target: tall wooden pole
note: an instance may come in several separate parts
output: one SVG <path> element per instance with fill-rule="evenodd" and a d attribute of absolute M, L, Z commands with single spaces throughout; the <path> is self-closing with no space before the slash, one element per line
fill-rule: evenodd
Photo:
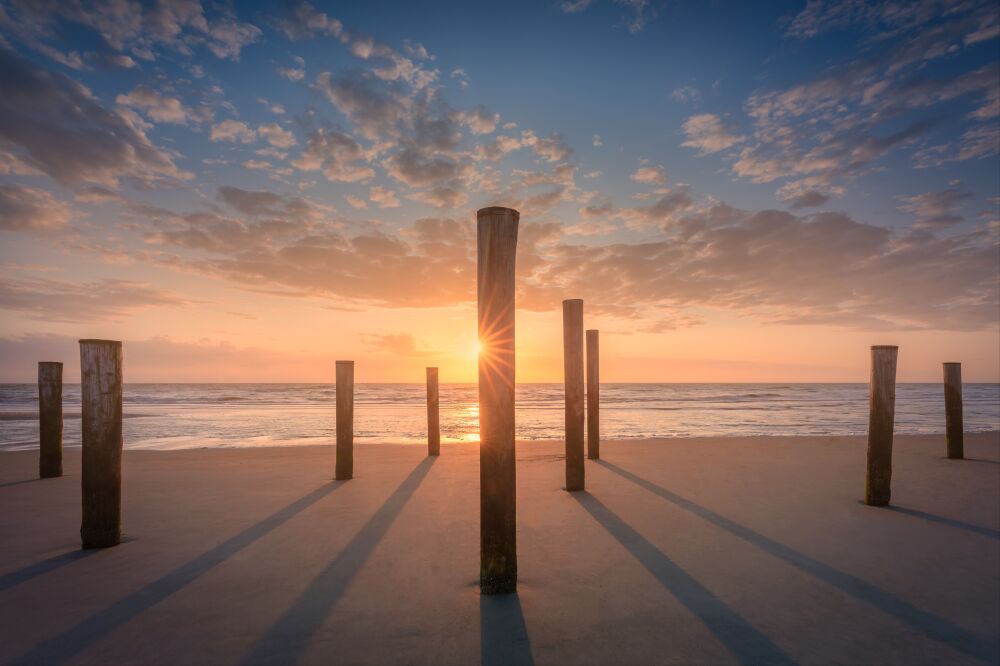
<path fill-rule="evenodd" d="M 892 464 L 892 452 L 894 420 L 895 383 L 898 346 L 871 346 L 870 411 L 867 457 L 867 469 L 865 493 L 865 503 L 874 506 L 887 506 L 890 501 L 890 493 Z"/>
<path fill-rule="evenodd" d="M 62 397 L 62 378 L 63 364 L 59 362 L 38 362 L 39 420 L 39 476 L 43 478 L 62 477 L 62 446 L 63 424 Z"/>
<path fill-rule="evenodd" d="M 483 594 L 515 593 L 517 581 L 516 530 L 515 405 L 515 266 L 519 212 L 510 208 L 490 207 L 477 212 L 478 321 L 480 348 L 478 368 L 480 416 L 480 462 L 481 558 L 480 588 Z"/>
<path fill-rule="evenodd" d="M 428 456 L 436 456 L 440 455 L 440 432 L 439 409 L 439 371 L 437 367 L 426 367 L 426 374 L 428 441 Z"/>
<path fill-rule="evenodd" d="M 584 421 L 584 386 L 583 301 L 579 299 L 563 300 L 564 368 L 565 402 L 565 445 L 566 491 L 582 491 L 585 487 L 584 445 L 585 426 Z"/>
<path fill-rule="evenodd" d="M 336 457 L 335 480 L 348 480 L 353 478 L 354 374 L 354 361 L 336 361 Z"/>
<path fill-rule="evenodd" d="M 947 457 L 953 459 L 962 459 L 964 454 L 963 402 L 962 397 L 961 363 L 955 362 L 945 362 L 943 366 L 944 392 L 946 415 L 946 427 Z"/>
<path fill-rule="evenodd" d="M 589 459 L 596 460 L 600 458 L 600 396 L 599 361 L 599 330 L 586 330 L 586 337 L 587 411 L 587 455 Z"/>
<path fill-rule="evenodd" d="M 122 426 L 123 368 L 123 350 L 121 341 L 97 340 L 80 340 L 81 368 L 82 464 L 82 520 L 80 533 L 83 548 L 102 548 L 118 545 L 121 539 L 121 505 L 123 437 Z"/>

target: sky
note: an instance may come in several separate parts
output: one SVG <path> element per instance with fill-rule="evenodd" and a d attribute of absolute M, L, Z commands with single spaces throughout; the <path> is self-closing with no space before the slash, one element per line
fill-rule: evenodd
<path fill-rule="evenodd" d="M 78 338 L 124 339 L 126 381 L 333 381 L 335 359 L 355 359 L 357 382 L 421 382 L 425 366 L 440 366 L 442 382 L 476 380 L 475 210 L 492 204 L 518 208 L 517 380 L 562 381 L 561 300 L 584 298 L 586 328 L 601 329 L 602 381 L 735 382 L 867 381 L 870 344 L 899 344 L 899 381 L 940 381 L 942 361 L 962 361 L 965 381 L 1000 381 L 1000 13 L 994 0 L 700 2 L 661 0 L 579 0 L 483 3 L 0 0 L 0 381 L 34 381 L 37 360 L 64 360 L 68 382 L 78 378 Z"/>

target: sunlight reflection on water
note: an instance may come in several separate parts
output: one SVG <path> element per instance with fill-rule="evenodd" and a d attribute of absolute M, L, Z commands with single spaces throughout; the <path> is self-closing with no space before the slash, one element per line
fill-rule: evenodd
<path fill-rule="evenodd" d="M 645 437 L 852 434 L 867 432 L 868 388 L 863 384 L 606 384 L 602 386 L 602 435 L 608 439 Z M 324 384 L 132 384 L 125 386 L 125 435 L 127 448 L 167 449 L 200 447 L 329 444 L 335 440 L 334 406 L 335 386 Z M 425 387 L 421 384 L 366 384 L 355 387 L 355 433 L 358 443 L 382 442 L 424 444 L 426 435 Z M 518 385 L 517 390 L 517 435 L 519 439 L 561 438 L 563 428 L 563 388 L 561 384 Z M 0 386 L 0 449 L 37 447 L 37 388 L 32 384 Z M 943 398 L 940 384 L 900 384 L 897 389 L 896 421 L 899 434 L 943 432 Z M 477 386 L 473 384 L 442 384 L 440 389 L 442 442 L 478 442 Z M 966 428 L 969 432 L 1000 429 L 1000 384 L 967 384 L 964 388 Z M 79 445 L 79 385 L 65 385 L 65 446 Z"/>

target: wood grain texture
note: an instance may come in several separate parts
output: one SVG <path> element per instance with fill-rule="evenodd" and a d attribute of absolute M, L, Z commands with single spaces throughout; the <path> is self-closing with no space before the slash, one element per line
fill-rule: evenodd
<path fill-rule="evenodd" d="M 585 489 L 585 468 L 584 446 L 585 430 L 584 359 L 583 302 L 580 298 L 563 300 L 564 374 L 565 406 L 565 471 L 567 491 L 581 491 Z"/>
<path fill-rule="evenodd" d="M 502 594 L 516 591 L 517 577 L 516 530 L 515 403 L 515 268 L 519 212 L 510 208 L 492 207 L 479 210 L 477 214 L 477 276 L 478 330 L 480 345 L 478 368 L 480 415 L 480 520 L 481 554 L 480 588 L 483 594 Z"/>
<path fill-rule="evenodd" d="M 80 340 L 81 367 L 82 505 L 81 539 L 83 548 L 103 548 L 117 545 L 121 542 L 122 514 L 121 510 L 123 433 L 122 426 L 123 352 L 122 342 L 103 340 Z"/>
<path fill-rule="evenodd" d="M 587 428 L 587 455 L 588 459 L 596 460 L 600 458 L 600 395 L 599 330 L 586 330 L 586 354 L 587 400 L 586 408 Z"/>
<path fill-rule="evenodd" d="M 892 451 L 894 423 L 895 384 L 898 346 L 872 346 L 871 351 L 870 410 L 867 457 L 867 470 L 865 490 L 865 503 L 874 506 L 885 506 L 889 504 L 891 495 Z"/>
<path fill-rule="evenodd" d="M 62 408 L 63 366 L 62 362 L 38 362 L 39 427 L 39 477 L 44 478 L 60 477 L 63 473 L 62 459 L 63 455 L 63 412 Z"/>
<path fill-rule="evenodd" d="M 435 367 L 426 367 L 427 414 L 428 444 L 428 456 L 440 456 L 440 428 L 439 405 L 439 369 Z"/>
<path fill-rule="evenodd" d="M 336 453 L 335 480 L 348 480 L 353 478 L 353 437 L 354 415 L 354 361 L 336 361 Z"/>
<path fill-rule="evenodd" d="M 943 367 L 944 397 L 945 401 L 947 457 L 951 459 L 964 459 L 964 435 L 961 363 L 955 362 L 944 362 Z"/>

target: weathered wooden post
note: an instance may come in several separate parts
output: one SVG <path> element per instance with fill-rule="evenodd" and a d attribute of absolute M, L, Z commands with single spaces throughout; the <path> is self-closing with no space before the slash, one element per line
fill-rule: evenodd
<path fill-rule="evenodd" d="M 62 446 L 63 424 L 62 397 L 62 376 L 63 364 L 59 362 L 38 362 L 39 427 L 39 476 L 43 478 L 62 477 Z"/>
<path fill-rule="evenodd" d="M 440 432 L 439 409 L 439 371 L 437 367 L 426 367 L 426 374 L 428 441 L 428 456 L 436 456 L 440 455 Z"/>
<path fill-rule="evenodd" d="M 600 401 L 599 394 L 600 390 L 599 367 L 599 330 L 586 330 L 586 337 L 587 412 L 587 455 L 589 459 L 596 460 L 600 458 Z"/>
<path fill-rule="evenodd" d="M 890 503 L 891 472 L 894 417 L 895 383 L 898 346 L 871 346 L 870 411 L 867 457 L 867 469 L 865 493 L 865 503 L 874 506 L 886 506 Z"/>
<path fill-rule="evenodd" d="M 564 367 L 565 405 L 565 443 L 566 491 L 579 491 L 585 489 L 584 441 L 584 366 L 583 325 L 583 299 L 569 299 L 563 301 Z"/>
<path fill-rule="evenodd" d="M 121 341 L 80 339 L 81 369 L 82 507 L 81 539 L 83 548 L 102 548 L 118 545 L 121 539 L 121 507 L 123 434 L 122 426 L 123 372 L 123 350 Z"/>
<path fill-rule="evenodd" d="M 947 457 L 953 459 L 962 459 L 964 454 L 963 402 L 962 397 L 961 363 L 957 362 L 944 362 L 943 367 L 945 408 L 946 412 L 946 429 Z"/>
<path fill-rule="evenodd" d="M 519 212 L 510 208 L 488 207 L 477 212 L 478 332 L 480 344 L 478 364 L 480 423 L 481 590 L 483 594 L 515 593 L 517 580 L 516 533 L 515 403 L 515 267 Z"/>
<path fill-rule="evenodd" d="M 336 457 L 335 480 L 348 480 L 353 478 L 353 422 L 354 402 L 354 361 L 337 361 L 336 362 Z"/>

